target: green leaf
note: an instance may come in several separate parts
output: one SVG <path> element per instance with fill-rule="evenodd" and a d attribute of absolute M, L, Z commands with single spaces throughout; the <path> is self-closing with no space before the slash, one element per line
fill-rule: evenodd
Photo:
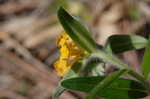
<path fill-rule="evenodd" d="M 147 96 L 147 94 L 145 88 L 139 83 L 135 81 L 121 78 L 120 78 L 116 80 L 109 86 L 110 87 L 104 89 L 97 93 L 98 96 L 103 97 L 107 99 L 133 99 L 142 98 L 146 96 Z M 67 89 L 74 90 L 78 91 L 85 92 L 89 93 L 97 84 L 105 78 L 104 76 L 99 76 L 95 77 L 79 77 L 65 80 L 61 83 L 62 87 L 63 87 Z"/>
<path fill-rule="evenodd" d="M 74 17 L 72 16 L 66 11 L 61 7 L 60 7 L 58 11 L 58 16 L 59 20 L 62 25 L 64 29 L 73 40 L 79 47 L 85 50 L 90 53 L 95 51 L 96 47 L 96 43 L 95 42 L 91 36 L 90 32 L 87 30 L 83 24 L 81 24 L 81 22 Z"/>
<path fill-rule="evenodd" d="M 144 54 L 144 59 L 142 64 L 142 68 L 143 72 L 145 78 L 148 78 L 150 71 L 150 36 L 148 42 L 146 49 L 146 50 Z"/>
<path fill-rule="evenodd" d="M 105 50 L 109 51 L 107 52 L 112 52 L 116 54 L 131 50 L 144 48 L 146 46 L 147 42 L 148 41 L 144 38 L 140 36 L 134 35 L 113 35 L 109 37 L 106 44 Z"/>
<path fill-rule="evenodd" d="M 97 93 L 101 92 L 102 91 L 106 88 L 107 88 L 117 79 L 122 75 L 125 73 L 127 73 L 128 70 L 124 69 L 117 72 L 113 72 L 110 76 L 105 77 L 105 79 L 101 81 L 91 90 L 90 95 L 85 98 L 88 99 L 95 99 L 97 95 Z"/>

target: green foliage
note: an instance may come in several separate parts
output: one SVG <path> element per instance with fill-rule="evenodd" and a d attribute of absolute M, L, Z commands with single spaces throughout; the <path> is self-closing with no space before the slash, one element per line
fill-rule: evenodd
<path fill-rule="evenodd" d="M 98 93 L 103 91 L 104 89 L 110 87 L 108 86 L 112 86 L 110 85 L 123 74 L 127 72 L 127 70 L 123 69 L 125 70 L 123 70 L 116 72 L 113 73 L 109 76 L 105 78 L 101 81 L 90 91 L 90 95 L 85 98 L 87 99 L 95 99 Z"/>
<path fill-rule="evenodd" d="M 91 36 L 90 32 L 85 28 L 83 24 L 76 19 L 70 15 L 61 7 L 60 9 L 59 7 L 58 13 L 58 17 L 60 22 L 65 30 L 68 34 L 79 46 L 80 47 L 88 52 L 90 52 L 90 53 L 94 51 L 95 51 L 96 47 L 96 44 Z"/>
<path fill-rule="evenodd" d="M 106 99 L 135 99 L 142 98 L 148 95 L 150 95 L 150 82 L 144 79 L 147 78 L 150 71 L 149 64 L 150 66 L 149 58 L 150 60 L 150 39 L 148 42 L 145 38 L 135 35 L 113 35 L 108 38 L 107 42 L 103 48 L 101 45 L 97 45 L 97 44 L 93 39 L 91 34 L 88 30 L 82 23 L 82 22 L 77 19 L 69 14 L 68 12 L 63 9 L 65 8 L 60 7 L 58 11 L 58 18 L 64 29 L 74 42 L 81 48 L 87 52 L 88 52 L 80 61 L 76 63 L 73 67 L 62 80 L 59 85 L 59 89 L 57 91 L 54 95 L 53 99 L 57 98 L 61 95 L 63 91 L 70 90 L 74 90 L 88 93 L 87 99 L 95 99 L 97 95 Z M 146 52 L 144 57 L 143 66 L 142 65 L 144 75 L 140 75 L 140 74 L 134 71 L 126 64 L 116 57 L 115 54 L 122 53 L 126 51 L 140 49 L 145 47 L 147 44 L 147 47 Z M 101 76 L 101 75 L 96 77 L 91 73 L 95 68 L 99 66 L 103 66 L 108 63 L 109 63 L 117 67 L 119 71 L 115 72 L 114 72 L 110 75 Z M 125 74 L 125 73 L 132 77 L 133 77 L 137 80 L 132 80 L 121 78 L 120 76 Z M 98 61 L 94 61 L 90 62 L 92 60 L 96 60 L 94 59 L 98 59 Z M 98 64 L 101 63 L 101 65 Z M 86 77 L 89 76 L 91 77 Z"/>
<path fill-rule="evenodd" d="M 144 55 L 144 60 L 143 61 L 142 68 L 144 75 L 145 78 L 147 79 L 149 75 L 150 71 L 150 36 L 148 42 L 146 49 L 146 51 Z"/>
<path fill-rule="evenodd" d="M 99 91 L 98 90 L 97 96 L 103 97 L 107 99 L 134 99 L 141 98 L 147 96 L 147 93 L 143 85 L 142 85 L 136 81 L 132 80 L 130 80 L 122 78 L 119 78 L 115 80 L 111 85 L 106 87 L 107 88 L 103 88 L 103 90 Z M 103 81 L 106 77 L 104 76 L 95 76 L 91 77 L 78 77 L 65 80 L 60 84 L 65 88 L 72 90 L 79 91 L 83 92 L 90 93 L 91 91 L 99 82 Z"/>
<path fill-rule="evenodd" d="M 107 41 L 105 49 L 108 51 L 110 51 L 116 54 L 131 50 L 139 49 L 144 48 L 147 44 L 147 40 L 144 38 L 140 36 L 134 35 L 113 35 L 109 37 Z"/>

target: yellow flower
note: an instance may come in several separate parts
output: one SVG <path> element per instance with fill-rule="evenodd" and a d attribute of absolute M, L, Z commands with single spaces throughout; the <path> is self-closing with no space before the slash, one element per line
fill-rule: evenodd
<path fill-rule="evenodd" d="M 59 47 L 60 45 L 60 55 L 59 60 L 54 63 L 54 66 L 59 76 L 63 76 L 67 71 L 68 73 L 68 71 L 75 62 L 81 58 L 81 54 L 82 54 L 85 52 L 79 48 L 78 47 L 67 34 L 68 33 L 63 32 L 58 39 L 57 42 L 56 42 Z"/>

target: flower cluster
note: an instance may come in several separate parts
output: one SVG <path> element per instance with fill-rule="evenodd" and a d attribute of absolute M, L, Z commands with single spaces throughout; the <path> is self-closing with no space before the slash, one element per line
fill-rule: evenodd
<path fill-rule="evenodd" d="M 63 32 L 58 39 L 56 43 L 57 43 L 58 46 L 60 46 L 60 55 L 59 60 L 54 63 L 54 66 L 59 76 L 63 76 L 67 71 L 68 73 L 68 71 L 75 62 L 81 58 L 81 54 L 82 54 L 85 52 L 79 48 L 72 40 L 67 33 Z"/>

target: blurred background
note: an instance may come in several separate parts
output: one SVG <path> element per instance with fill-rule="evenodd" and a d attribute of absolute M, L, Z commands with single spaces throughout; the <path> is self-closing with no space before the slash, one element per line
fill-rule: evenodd
<path fill-rule="evenodd" d="M 147 39 L 150 32 L 150 0 L 0 0 L 0 99 L 51 99 L 51 95 L 55 90 L 60 79 L 57 75 L 53 67 L 53 63 L 58 59 L 59 53 L 58 48 L 55 44 L 55 41 L 58 36 L 63 30 L 57 18 L 57 10 L 60 5 L 64 6 L 70 13 L 80 18 L 89 28 L 98 43 L 104 45 L 104 44 L 109 36 L 115 34 L 135 34 L 143 36 Z M 137 51 L 132 51 L 126 52 L 118 56 L 125 62 L 132 65 L 136 71 L 140 72 L 140 66 L 143 55 L 143 50 L 139 50 Z M 60 99 L 83 99 L 85 94 L 77 92 L 72 92 L 70 91 L 63 94 Z"/>

